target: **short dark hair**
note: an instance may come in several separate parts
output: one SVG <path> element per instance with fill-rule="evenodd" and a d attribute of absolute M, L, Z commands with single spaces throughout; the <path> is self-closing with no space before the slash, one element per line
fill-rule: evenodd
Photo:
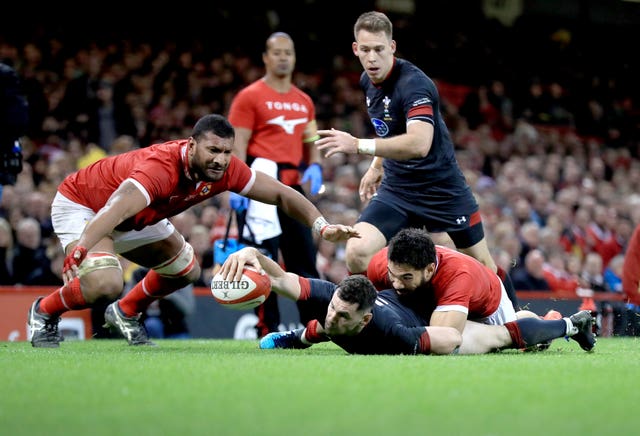
<path fill-rule="evenodd" d="M 428 265 L 436 262 L 436 256 L 435 245 L 429 234 L 425 230 L 417 228 L 405 228 L 398 232 L 390 241 L 388 245 L 388 260 L 394 263 L 408 265 L 416 269 L 424 269 Z"/>
<path fill-rule="evenodd" d="M 209 114 L 200 118 L 195 125 L 192 132 L 192 137 L 197 140 L 198 140 L 207 133 L 211 132 L 222 138 L 234 138 L 235 134 L 234 128 L 224 116 L 217 114 Z"/>
<path fill-rule="evenodd" d="M 377 294 L 375 287 L 367 277 L 359 274 L 355 274 L 347 277 L 340 282 L 336 291 L 338 294 L 339 298 L 348 303 L 354 304 L 354 303 L 358 305 L 357 309 L 360 311 L 370 311 L 373 307 Z"/>
<path fill-rule="evenodd" d="M 293 40 L 291 36 L 285 32 L 279 31 L 271 34 L 267 39 L 265 43 L 265 53 L 269 51 L 269 43 L 272 39 L 280 37 L 290 40 L 293 45 Z"/>
<path fill-rule="evenodd" d="M 371 12 L 366 12 L 360 15 L 354 26 L 354 36 L 357 40 L 357 35 L 360 30 L 364 30 L 371 33 L 375 33 L 384 32 L 389 39 L 392 39 L 393 35 L 393 27 L 389 18 L 383 13 L 375 11 L 369 11 Z"/>

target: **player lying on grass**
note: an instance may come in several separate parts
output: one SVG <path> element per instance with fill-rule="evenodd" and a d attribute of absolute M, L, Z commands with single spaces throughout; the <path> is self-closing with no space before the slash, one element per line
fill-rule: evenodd
<path fill-rule="evenodd" d="M 591 351 L 597 342 L 592 332 L 593 318 L 589 311 L 581 311 L 569 317 L 558 320 L 542 320 L 538 318 L 525 318 L 508 322 L 504 325 L 487 325 L 468 321 L 462 333 L 456 328 L 445 326 L 427 326 L 428 322 L 416 312 L 402 303 L 398 294 L 392 290 L 377 292 L 373 284 L 363 275 L 353 275 L 346 278 L 337 285 L 328 281 L 304 278 L 292 273 L 285 272 L 278 264 L 250 246 L 231 255 L 223 265 L 219 273 L 228 280 L 240 280 L 243 268 L 247 264 L 267 273 L 272 281 L 272 291 L 305 305 L 316 314 L 315 320 L 308 323 L 306 327 L 286 332 L 271 333 L 260 340 L 260 348 L 306 348 L 315 343 L 332 341 L 349 353 L 358 354 L 479 354 L 510 348 L 525 349 L 540 343 L 567 336 L 577 341 L 584 350 Z"/>

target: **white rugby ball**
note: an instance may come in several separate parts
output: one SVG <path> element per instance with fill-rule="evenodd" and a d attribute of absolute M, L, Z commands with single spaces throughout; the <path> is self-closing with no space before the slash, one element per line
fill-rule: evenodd
<path fill-rule="evenodd" d="M 216 274 L 212 279 L 211 284 L 211 290 L 213 297 L 217 302 L 230 309 L 243 310 L 251 309 L 257 307 L 265 301 L 271 292 L 271 283 L 268 275 L 258 272 L 250 267 L 244 267 L 243 274 L 239 281 L 230 281 L 224 280 L 220 274 Z"/>

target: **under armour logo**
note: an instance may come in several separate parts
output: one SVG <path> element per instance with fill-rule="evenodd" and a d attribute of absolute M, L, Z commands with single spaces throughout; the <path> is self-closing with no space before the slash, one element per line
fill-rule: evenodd
<path fill-rule="evenodd" d="M 281 126 L 287 134 L 294 134 L 294 130 L 297 125 L 307 122 L 308 118 L 302 118 L 287 120 L 283 117 L 285 116 L 281 115 L 268 121 L 267 120 L 267 124 L 275 124 Z"/>
<path fill-rule="evenodd" d="M 458 218 L 457 217 L 456 221 L 458 225 L 459 225 L 466 222 L 466 217 L 463 216 Z"/>

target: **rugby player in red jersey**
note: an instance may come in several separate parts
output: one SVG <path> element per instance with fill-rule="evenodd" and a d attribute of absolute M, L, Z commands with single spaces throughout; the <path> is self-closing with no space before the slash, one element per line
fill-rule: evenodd
<path fill-rule="evenodd" d="M 59 316 L 67 311 L 89 308 L 100 299 L 113 301 L 105 311 L 106 323 L 119 331 L 131 345 L 152 344 L 138 317 L 153 302 L 195 281 L 200 275 L 200 267 L 189 244 L 167 219 L 222 192 L 231 191 L 265 203 L 274 204 L 291 216 L 312 228 L 317 235 L 331 242 L 342 241 L 359 235 L 351 226 L 329 224 L 314 205 L 298 192 L 263 173 L 254 171 L 231 153 L 235 134 L 232 125 L 222 115 L 212 114 L 203 117 L 195 124 L 191 137 L 154 145 L 103 159 L 66 177 L 60 186 L 52 205 L 52 219 L 54 230 L 67 254 L 63 269 L 64 285 L 53 293 L 36 299 L 29 310 L 28 321 L 33 347 L 58 347 L 62 337 L 58 331 Z M 149 268 L 149 272 L 124 298 L 115 301 L 123 291 L 122 269 L 117 254 L 139 265 Z"/>

